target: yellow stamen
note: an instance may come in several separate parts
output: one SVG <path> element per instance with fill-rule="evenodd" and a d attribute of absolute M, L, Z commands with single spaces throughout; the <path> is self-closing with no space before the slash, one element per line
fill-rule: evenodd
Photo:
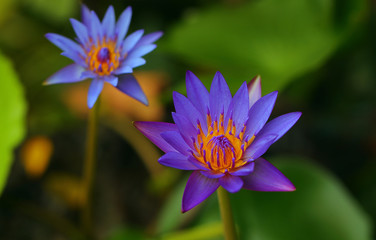
<path fill-rule="evenodd" d="M 86 62 L 90 70 L 101 76 L 111 75 L 110 74 L 119 67 L 120 61 L 120 54 L 119 49 L 116 48 L 116 42 L 112 40 L 108 39 L 103 39 L 102 42 L 97 41 L 97 45 L 93 43 L 90 49 L 87 53 L 86 58 Z M 104 50 L 106 50 L 106 55 L 102 56 Z M 124 57 L 126 56 L 121 56 Z"/>
<path fill-rule="evenodd" d="M 207 121 L 208 131 L 205 135 L 199 122 L 197 126 L 199 131 L 195 145 L 196 153 L 192 153 L 194 157 L 208 168 L 214 172 L 223 173 L 242 166 L 248 162 L 242 158 L 245 150 L 254 140 L 255 136 L 250 137 L 249 139 L 245 139 L 244 133 L 246 129 L 245 125 L 236 137 L 236 127 L 232 119 L 230 118 L 227 124 L 227 128 L 225 130 L 224 117 L 223 113 L 220 115 L 219 120 L 212 121 L 210 114 L 207 114 Z"/>

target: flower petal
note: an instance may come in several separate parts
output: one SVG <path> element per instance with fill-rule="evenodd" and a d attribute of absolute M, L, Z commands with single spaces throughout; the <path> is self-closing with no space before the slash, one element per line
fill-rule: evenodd
<path fill-rule="evenodd" d="M 72 51 L 68 51 L 70 52 L 62 52 L 61 55 L 66 57 L 72 60 L 77 64 L 85 68 L 87 67 L 87 64 L 86 63 L 80 55 Z"/>
<path fill-rule="evenodd" d="M 110 75 L 108 77 L 107 75 L 104 79 L 105 81 L 109 83 L 115 87 L 117 86 L 118 82 L 118 78 L 116 76 Z"/>
<path fill-rule="evenodd" d="M 138 82 L 132 74 L 120 74 L 122 75 L 118 75 L 118 80 L 119 78 L 118 84 L 116 87 L 121 91 L 126 94 L 135 99 L 146 105 L 148 105 L 148 101 Z"/>
<path fill-rule="evenodd" d="M 198 171 L 194 171 L 189 178 L 183 195 L 182 206 L 182 211 L 183 213 L 188 211 L 199 204 L 211 195 L 219 186 L 218 179 L 211 179 L 204 176 Z"/>
<path fill-rule="evenodd" d="M 254 135 L 257 135 L 262 128 L 265 124 L 269 117 L 273 109 L 278 93 L 277 91 L 270 93 L 260 99 L 253 105 L 249 111 L 248 118 L 248 120 L 246 124 L 246 129 L 245 136 L 247 135 L 251 137 Z"/>
<path fill-rule="evenodd" d="M 88 96 L 87 103 L 89 108 L 92 108 L 94 105 L 97 99 L 103 88 L 104 82 L 102 79 L 98 79 L 97 78 L 93 79 L 89 88 L 88 92 Z"/>
<path fill-rule="evenodd" d="M 269 135 L 275 135 L 277 136 L 274 142 L 281 138 L 297 121 L 300 117 L 302 113 L 300 112 L 290 112 L 292 113 L 285 114 L 278 117 L 267 123 L 258 134 L 256 137 L 255 142 L 258 137 L 261 137 Z"/>
<path fill-rule="evenodd" d="M 138 41 L 135 47 L 138 47 L 143 45 L 147 45 L 152 43 L 159 39 L 163 34 L 163 32 L 159 31 L 158 32 L 154 32 L 146 35 L 141 38 L 140 41 Z"/>
<path fill-rule="evenodd" d="M 248 93 L 247 86 L 246 82 L 244 82 L 239 89 L 232 99 L 227 113 L 225 117 L 225 129 L 227 128 L 227 124 L 230 118 L 233 119 L 233 122 L 236 127 L 236 135 L 241 131 L 248 117 L 249 106 Z"/>
<path fill-rule="evenodd" d="M 136 128 L 141 132 L 152 142 L 164 152 L 170 152 L 177 151 L 161 137 L 161 133 L 169 131 L 178 131 L 178 130 L 175 124 L 162 122 L 145 122 L 139 121 L 133 123 Z"/>
<path fill-rule="evenodd" d="M 260 75 L 258 75 L 252 79 L 248 84 L 249 102 L 249 108 L 251 108 L 255 102 L 257 102 L 261 97 L 261 79 Z"/>
<path fill-rule="evenodd" d="M 134 47 L 141 38 L 144 32 L 144 30 L 142 29 L 140 30 L 138 30 L 129 35 L 124 41 L 122 45 L 122 54 L 126 54 L 127 53 L 134 48 Z"/>
<path fill-rule="evenodd" d="M 104 32 L 104 35 L 108 37 L 113 35 L 114 34 L 115 26 L 115 14 L 114 9 L 112 5 L 110 5 L 107 10 L 103 19 L 102 24 L 102 28 Z"/>
<path fill-rule="evenodd" d="M 95 43 L 98 41 L 102 41 L 103 37 L 103 30 L 99 19 L 97 15 L 94 11 L 91 11 L 91 16 L 90 23 L 88 27 L 89 31 L 89 34 Z"/>
<path fill-rule="evenodd" d="M 133 70 L 131 69 L 145 64 L 146 63 L 145 59 L 144 59 L 140 57 L 138 58 L 126 58 L 123 62 L 122 64 L 130 67 L 129 68 L 128 70 L 127 68 L 128 73 L 132 72 Z"/>
<path fill-rule="evenodd" d="M 133 75 L 131 74 L 133 71 L 132 67 L 131 67 L 125 62 L 123 62 L 114 72 L 113 70 L 113 74 L 119 75 L 120 74 L 128 74 Z"/>
<path fill-rule="evenodd" d="M 147 44 L 149 45 L 145 45 L 132 49 L 132 51 L 130 51 L 128 56 L 126 57 L 133 58 L 140 57 L 148 53 L 149 53 L 154 50 L 157 46 L 154 44 Z"/>
<path fill-rule="evenodd" d="M 194 165 L 189 161 L 188 160 L 188 156 L 185 156 L 180 153 L 174 152 L 168 152 L 162 156 L 158 161 L 161 164 L 165 166 L 183 170 L 197 170 L 197 167 Z"/>
<path fill-rule="evenodd" d="M 220 178 L 219 179 L 219 184 L 229 192 L 233 193 L 237 192 L 241 189 L 243 185 L 243 181 L 240 177 L 236 176 L 233 176 L 229 174 L 226 174 L 226 175 Z"/>
<path fill-rule="evenodd" d="M 173 94 L 173 100 L 175 108 L 176 113 L 183 115 L 191 122 L 193 126 L 197 126 L 199 122 L 201 126 L 204 133 L 205 135 L 207 132 L 207 123 L 206 119 L 203 119 L 202 115 L 196 108 L 186 97 L 179 93 L 174 91 Z"/>
<path fill-rule="evenodd" d="M 214 77 L 211 87 L 209 96 L 210 108 L 210 113 L 213 121 L 214 120 L 218 120 L 221 113 L 223 113 L 225 117 L 232 98 L 231 93 L 227 84 L 224 78 L 220 72 L 217 72 Z"/>
<path fill-rule="evenodd" d="M 191 149 L 194 149 L 194 143 L 196 140 L 197 130 L 187 118 L 183 115 L 176 113 L 173 112 L 172 115 L 173 119 L 177 126 L 182 137 Z"/>
<path fill-rule="evenodd" d="M 274 143 L 277 136 L 273 134 L 269 134 L 271 135 L 268 135 L 260 137 L 256 137 L 254 141 L 251 144 L 246 150 L 244 154 L 243 153 L 243 158 L 249 160 L 253 160 L 258 158 L 264 154 L 273 143 Z"/>
<path fill-rule="evenodd" d="M 189 152 L 190 148 L 186 143 L 179 132 L 177 131 L 167 131 L 161 133 L 161 137 L 175 149 L 182 154 L 187 155 L 189 155 Z"/>
<path fill-rule="evenodd" d="M 82 18 L 83 23 L 88 27 L 90 25 L 91 17 L 91 13 L 88 7 L 84 4 L 82 4 L 81 12 Z"/>
<path fill-rule="evenodd" d="M 202 163 L 195 158 L 191 156 L 189 156 L 188 160 L 193 164 L 199 169 L 205 171 L 209 170 L 208 169 L 207 166 Z"/>
<path fill-rule="evenodd" d="M 208 113 L 209 103 L 209 94 L 206 88 L 202 83 L 191 71 L 187 71 L 186 74 L 186 84 L 187 94 L 188 98 L 192 103 L 201 113 L 204 117 Z"/>
<path fill-rule="evenodd" d="M 65 52 L 73 52 L 82 56 L 84 56 L 86 55 L 83 48 L 78 44 L 72 40 L 63 36 L 53 33 L 47 33 L 45 36 L 48 40 Z"/>
<path fill-rule="evenodd" d="M 65 67 L 54 74 L 47 79 L 43 84 L 46 85 L 62 83 L 69 83 L 82 81 L 81 76 L 81 75 L 85 70 L 84 68 L 79 65 L 75 64 L 72 64 Z"/>
<path fill-rule="evenodd" d="M 80 76 L 80 80 L 84 80 L 88 78 L 94 78 L 98 76 L 93 72 L 90 70 L 86 71 L 83 71 L 81 75 Z"/>
<path fill-rule="evenodd" d="M 206 170 L 202 171 L 201 170 L 201 174 L 209 178 L 215 178 L 217 179 L 223 177 L 225 174 L 221 172 L 214 172 L 210 170 L 209 171 L 206 167 Z"/>
<path fill-rule="evenodd" d="M 89 41 L 88 31 L 86 26 L 80 22 L 75 19 L 71 18 L 70 21 L 75 32 L 82 45 L 86 45 Z"/>
<path fill-rule="evenodd" d="M 250 162 L 241 167 L 233 169 L 229 173 L 234 176 L 244 176 L 248 175 L 253 172 L 255 163 L 253 162 L 254 161 Z"/>
<path fill-rule="evenodd" d="M 242 177 L 244 183 L 243 188 L 250 190 L 259 191 L 295 191 L 296 189 L 289 179 L 284 176 L 279 170 L 266 160 L 262 158 L 255 159 L 255 169 L 250 175 Z"/>
<path fill-rule="evenodd" d="M 117 36 L 117 42 L 116 46 L 119 47 L 122 42 L 128 30 L 132 15 L 132 9 L 131 7 L 127 7 L 122 13 L 119 18 L 116 25 L 115 30 L 115 32 Z"/>

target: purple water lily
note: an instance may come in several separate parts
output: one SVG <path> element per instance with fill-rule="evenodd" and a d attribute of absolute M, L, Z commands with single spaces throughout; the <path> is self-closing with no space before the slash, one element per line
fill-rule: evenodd
<path fill-rule="evenodd" d="M 134 68 L 143 65 L 146 61 L 141 57 L 156 48 L 156 45 L 152 43 L 157 40 L 162 36 L 162 32 L 156 32 L 143 36 L 144 30 L 138 30 L 131 34 L 125 38 L 131 21 L 132 11 L 131 7 L 126 8 L 122 13 L 116 23 L 114 9 L 111 5 L 107 10 L 102 22 L 99 19 L 95 12 L 89 10 L 84 4 L 82 7 L 82 13 L 83 23 L 71 18 L 70 20 L 77 37 L 77 42 L 60 35 L 52 33 L 46 34 L 46 38 L 62 50 L 62 55 L 72 59 L 75 63 L 67 66 L 48 78 L 44 84 L 69 83 L 82 81 L 88 78 L 93 79 L 89 88 L 87 103 L 89 108 L 92 108 L 101 92 L 105 82 L 109 83 L 133 98 L 147 105 L 148 101 L 137 81 L 132 74 Z"/>
<path fill-rule="evenodd" d="M 293 112 L 278 117 L 267 123 L 277 97 L 277 90 L 261 98 L 261 79 L 258 77 L 252 80 L 248 85 L 244 82 L 233 98 L 227 84 L 221 73 L 217 72 L 215 76 L 209 93 L 202 83 L 192 72 L 188 71 L 186 77 L 187 97 L 174 91 L 173 98 L 176 111 L 172 113 L 175 124 L 160 122 L 135 122 L 135 126 L 147 137 L 165 153 L 158 161 L 163 165 L 184 170 L 193 170 L 187 183 L 183 196 L 182 211 L 186 212 L 202 202 L 220 186 L 232 193 L 239 191 L 241 188 L 258 191 L 294 191 L 295 187 L 279 170 L 261 157 L 271 145 L 284 135 L 296 122 L 301 116 L 301 112 Z"/>

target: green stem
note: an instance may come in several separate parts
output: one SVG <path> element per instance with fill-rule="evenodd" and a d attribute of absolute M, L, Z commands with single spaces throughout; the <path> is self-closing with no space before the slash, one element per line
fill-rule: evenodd
<path fill-rule="evenodd" d="M 90 111 L 89 116 L 87 133 L 86 144 L 85 159 L 83 173 L 83 206 L 81 218 L 81 221 L 83 229 L 88 235 L 91 235 L 92 223 L 91 200 L 91 192 L 93 183 L 96 161 L 97 137 L 97 129 L 99 110 L 100 100 L 99 97 L 94 106 Z"/>
<path fill-rule="evenodd" d="M 220 210 L 224 228 L 224 232 L 225 240 L 236 240 L 236 233 L 232 213 L 229 196 L 227 191 L 223 188 L 219 187 L 217 191 Z"/>

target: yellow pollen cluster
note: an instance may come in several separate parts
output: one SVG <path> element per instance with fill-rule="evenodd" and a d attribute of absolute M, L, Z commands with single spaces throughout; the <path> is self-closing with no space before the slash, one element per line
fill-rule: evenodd
<path fill-rule="evenodd" d="M 236 137 L 236 128 L 232 119 L 229 119 L 226 129 L 224 123 L 224 117 L 221 113 L 219 120 L 213 121 L 208 113 L 207 118 L 208 131 L 206 135 L 202 129 L 200 123 L 197 124 L 199 131 L 197 141 L 194 145 L 196 152 L 192 154 L 196 159 L 205 165 L 211 170 L 216 173 L 223 173 L 242 166 L 247 162 L 242 157 L 245 151 L 255 138 L 255 135 L 248 139 L 248 137 L 244 135 L 246 127 L 244 126 L 240 133 Z"/>
<path fill-rule="evenodd" d="M 86 58 L 86 62 L 90 70 L 101 76 L 111 75 L 110 74 L 119 67 L 120 56 L 120 52 L 116 47 L 116 42 L 108 39 L 103 39 L 102 42 L 97 41 L 97 45 L 93 43 L 90 49 L 87 53 Z M 106 55 L 102 56 L 104 51 L 105 49 Z"/>

